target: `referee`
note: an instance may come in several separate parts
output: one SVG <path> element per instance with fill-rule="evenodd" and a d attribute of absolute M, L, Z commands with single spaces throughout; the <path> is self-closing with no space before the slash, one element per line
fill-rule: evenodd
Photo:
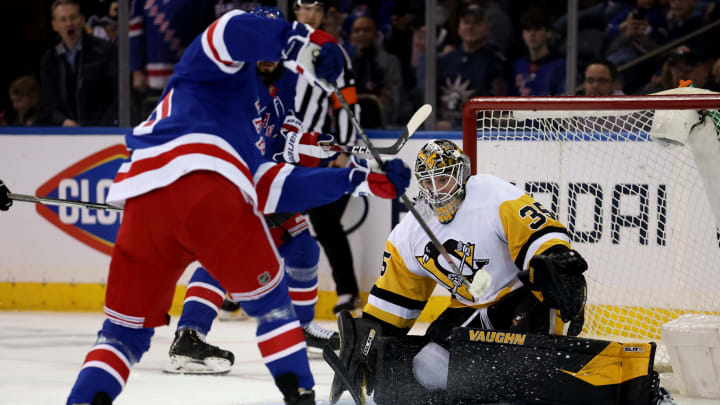
<path fill-rule="evenodd" d="M 334 314 L 344 309 L 351 310 L 360 306 L 358 283 L 355 277 L 352 254 L 348 240 L 341 223 L 341 218 L 349 199 L 348 194 L 335 202 L 309 210 L 309 216 L 318 241 L 324 250 L 329 262 L 338 297 L 338 301 L 333 309 Z M 303 118 L 303 130 L 309 132 L 334 133 L 338 144 L 355 144 L 356 134 L 348 114 L 334 94 L 325 92 L 321 89 L 311 85 L 299 74 L 296 88 L 295 109 Z M 295 0 L 294 11 L 297 20 L 314 28 L 320 28 L 328 7 L 324 1 Z M 357 103 L 357 96 L 350 58 L 343 50 L 345 63 L 344 70 L 335 83 L 351 107 L 357 119 L 360 119 L 360 107 Z M 342 153 L 330 166 L 346 167 L 348 155 Z"/>

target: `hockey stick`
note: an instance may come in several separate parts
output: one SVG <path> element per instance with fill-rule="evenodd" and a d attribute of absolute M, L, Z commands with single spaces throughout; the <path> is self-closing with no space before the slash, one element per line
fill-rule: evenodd
<path fill-rule="evenodd" d="M 409 139 L 425 121 L 432 111 L 432 107 L 428 104 L 425 104 L 418 109 L 413 115 L 406 126 L 404 127 L 401 135 L 391 146 L 385 147 L 374 147 L 378 154 L 396 155 L 399 152 Z M 370 154 L 370 148 L 363 146 L 331 145 L 323 147 L 326 150 L 343 152 L 355 154 Z"/>
<path fill-rule="evenodd" d="M 399 198 L 412 214 L 430 239 L 433 244 L 450 266 L 453 273 L 458 276 L 469 292 L 471 288 L 470 284 L 457 267 L 445 248 L 432 231 L 407 196 L 403 194 Z M 364 132 L 343 95 L 337 88 L 334 88 L 334 93 L 349 116 L 352 124 L 367 146 L 371 154 L 384 171 L 384 162 L 376 149 L 365 132 Z M 408 132 L 412 129 L 412 133 L 421 126 L 432 110 L 431 105 L 425 104 L 412 116 L 407 126 Z"/>
<path fill-rule="evenodd" d="M 340 359 L 335 353 L 330 346 L 325 346 L 323 349 L 323 358 L 335 373 L 344 386 L 349 392 L 357 405 L 361 405 L 364 403 L 362 393 L 362 386 L 359 390 L 351 389 L 352 385 L 344 365 Z M 330 404 L 336 404 L 343 392 L 331 392 Z"/>
<path fill-rule="evenodd" d="M 87 202 L 71 200 L 43 197 L 39 197 L 30 195 L 10 193 L 7 187 L 0 187 L 0 192 L 4 194 L 0 195 L 0 199 L 7 199 L 17 201 L 36 203 L 59 206 L 75 206 L 93 209 L 113 211 L 122 211 L 123 208 L 107 204 Z M 4 184 L 0 179 L 0 185 Z"/>

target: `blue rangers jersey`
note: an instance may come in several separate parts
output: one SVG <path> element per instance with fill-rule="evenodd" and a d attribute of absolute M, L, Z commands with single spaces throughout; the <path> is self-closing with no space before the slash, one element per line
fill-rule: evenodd
<path fill-rule="evenodd" d="M 296 33 L 285 20 L 262 18 L 236 10 L 222 16 L 193 41 L 183 55 L 158 104 L 149 117 L 126 135 L 126 143 L 132 153 L 128 161 L 122 164 L 110 189 L 107 202 L 121 206 L 128 199 L 168 185 L 191 171 L 208 170 L 218 172 L 237 186 L 248 201 L 256 205 L 262 213 L 303 211 L 335 200 L 353 188 L 349 180 L 350 169 L 324 169 L 296 167 L 288 164 L 271 162 L 261 155 L 262 134 L 257 131 L 254 122 L 262 117 L 263 107 L 259 97 L 256 64 L 258 60 L 277 61 L 290 36 Z M 325 186 L 318 190 L 317 183 Z"/>
<path fill-rule="evenodd" d="M 256 130 L 263 135 L 260 148 L 264 157 L 269 160 L 279 160 L 272 157 L 283 153 L 285 139 L 280 135 L 280 130 L 287 114 L 295 114 L 294 109 L 295 86 L 298 79 L 298 75 L 290 72 L 281 65 L 276 68 L 283 72 L 270 85 L 266 85 L 258 76 L 257 84 L 258 88 L 258 98 L 262 109 L 261 116 L 253 122 Z"/>

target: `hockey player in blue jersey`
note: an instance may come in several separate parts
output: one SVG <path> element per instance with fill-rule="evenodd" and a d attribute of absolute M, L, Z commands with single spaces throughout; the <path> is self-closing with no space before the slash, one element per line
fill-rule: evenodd
<path fill-rule="evenodd" d="M 258 60 L 282 61 L 287 68 L 304 75 L 316 85 L 327 86 L 339 73 L 338 52 L 326 33 L 233 10 L 209 26 L 186 50 L 152 115 L 125 136 L 132 156 L 120 167 L 106 201 L 126 208 L 111 259 L 105 306 L 106 319 L 94 345 L 89 351 L 66 403 L 71 404 L 109 404 L 123 390 L 131 368 L 148 349 L 155 327 L 166 324 L 175 285 L 186 266 L 196 259 L 226 288 L 231 299 L 242 302 L 244 309 L 257 320 L 257 342 L 264 362 L 288 404 L 314 404 L 314 381 L 308 364 L 304 337 L 288 294 L 288 281 L 262 214 L 277 212 L 298 212 L 333 200 L 367 182 L 402 193 L 409 183 L 409 169 L 399 160 L 388 162 L 386 174 L 371 173 L 363 164 L 343 169 L 305 168 L 266 160 L 261 153 L 263 139 L 254 126 L 263 113 L 258 94 L 255 65 Z"/>
<path fill-rule="evenodd" d="M 336 152 L 327 152 L 316 144 L 332 144 L 332 134 L 303 133 L 301 119 L 292 112 L 294 101 L 297 76 L 281 66 L 279 62 L 259 61 L 256 68 L 258 73 L 258 95 L 263 115 L 256 122 L 256 130 L 263 135 L 261 149 L 265 157 L 280 162 L 284 161 L 312 167 L 336 158 Z M 215 318 L 223 306 L 233 305 L 232 301 L 224 302 L 225 290 L 204 268 L 199 267 L 194 272 L 188 284 L 181 316 L 178 322 L 174 340 L 169 351 L 170 362 L 164 370 L 169 373 L 186 374 L 224 374 L 229 372 L 234 361 L 233 353 L 209 344 L 205 340 Z M 321 327 L 313 321 L 318 291 L 317 267 L 319 259 L 319 246 L 310 233 L 307 219 L 304 215 L 279 213 L 266 216 L 270 232 L 281 256 L 288 279 L 289 294 L 305 336 L 308 349 L 321 350 L 326 344 L 339 349 L 339 334 Z M 285 18 L 276 7 L 257 6 L 251 13 L 270 18 Z"/>

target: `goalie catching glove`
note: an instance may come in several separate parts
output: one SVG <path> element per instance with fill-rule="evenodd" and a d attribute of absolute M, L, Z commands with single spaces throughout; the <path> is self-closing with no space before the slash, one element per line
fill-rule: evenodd
<path fill-rule="evenodd" d="M 350 180 L 353 185 L 353 195 L 357 195 L 361 196 L 370 194 L 381 198 L 392 199 L 404 194 L 410 182 L 411 172 L 407 165 L 400 159 L 396 158 L 385 162 L 384 174 L 376 161 L 359 158 L 353 155 L 347 167 L 352 169 L 350 173 Z"/>
<path fill-rule="evenodd" d="M 7 187 L 1 180 L 0 182 L 0 211 L 8 211 L 11 206 L 13 205 L 13 202 L 9 197 L 10 190 Z"/>
<path fill-rule="evenodd" d="M 572 321 L 583 314 L 586 300 L 586 280 L 582 273 L 588 269 L 586 261 L 577 252 L 563 247 L 550 248 L 554 251 L 536 255 L 529 261 L 529 269 L 519 273 L 518 277 L 535 295 L 540 301 L 552 308 L 558 309 L 564 322 Z"/>
<path fill-rule="evenodd" d="M 302 132 L 302 122 L 289 110 L 283 123 L 280 133 L 285 140 L 283 151 L 273 155 L 273 160 L 280 162 L 285 162 L 306 167 L 316 167 L 320 166 L 324 159 L 332 158 L 337 155 L 337 152 L 327 151 L 323 147 L 334 143 L 334 137 L 329 134 L 324 134 L 316 132 Z"/>
<path fill-rule="evenodd" d="M 293 72 L 301 75 L 314 86 L 322 88 L 326 92 L 333 92 L 333 84 L 343 70 L 344 60 L 342 53 L 335 39 L 328 33 L 295 21 L 293 25 L 294 34 L 289 37 L 286 48 L 282 52 L 283 65 Z"/>

